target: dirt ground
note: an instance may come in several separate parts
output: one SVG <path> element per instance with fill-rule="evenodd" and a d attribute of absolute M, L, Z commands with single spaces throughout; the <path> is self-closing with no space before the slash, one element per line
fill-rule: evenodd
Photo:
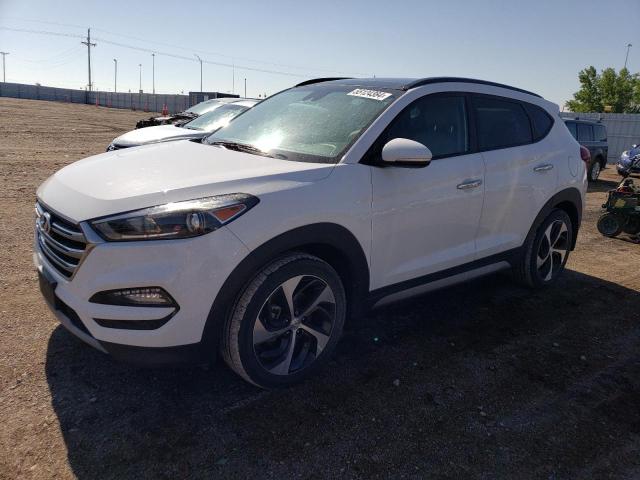
<path fill-rule="evenodd" d="M 144 370 L 120 364 L 76 340 L 58 324 L 40 296 L 31 259 L 32 213 L 36 187 L 50 174 L 72 161 L 103 151 L 112 138 L 132 128 L 135 121 L 149 114 L 88 106 L 0 98 L 0 442 L 0 478 L 169 478 L 418 478 L 441 479 L 496 478 L 545 479 L 640 478 L 640 247 L 624 238 L 608 239 L 598 235 L 595 225 L 605 193 L 618 179 L 611 166 L 590 192 L 577 247 L 559 284 L 553 289 L 533 292 L 514 285 L 508 276 L 497 275 L 374 311 L 349 327 L 329 368 L 311 381 L 286 391 L 264 392 L 244 383 L 220 363 L 210 368 Z"/>

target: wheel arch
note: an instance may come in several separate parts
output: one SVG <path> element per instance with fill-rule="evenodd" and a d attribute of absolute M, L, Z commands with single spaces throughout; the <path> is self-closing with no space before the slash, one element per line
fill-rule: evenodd
<path fill-rule="evenodd" d="M 241 290 L 259 270 L 276 258 L 288 252 L 304 252 L 318 257 L 330 264 L 336 271 L 343 282 L 347 296 L 348 316 L 357 316 L 360 312 L 369 289 L 369 268 L 366 256 L 362 247 L 354 235 L 344 227 L 334 223 L 319 223 L 296 228 L 278 235 L 250 252 L 236 267 L 226 280 L 216 296 L 206 321 L 201 343 L 209 348 L 218 348 L 221 330 L 230 313 Z"/>
<path fill-rule="evenodd" d="M 582 196 L 580 192 L 577 188 L 572 187 L 560 191 L 550 198 L 540 210 L 533 223 L 528 234 L 527 239 L 530 235 L 534 235 L 538 226 L 554 209 L 560 209 L 566 212 L 570 218 L 572 225 L 572 236 L 571 251 L 575 248 L 576 241 L 582 218 Z"/>

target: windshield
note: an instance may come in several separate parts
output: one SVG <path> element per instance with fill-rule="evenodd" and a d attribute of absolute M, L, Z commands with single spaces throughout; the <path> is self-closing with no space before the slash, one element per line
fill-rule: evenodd
<path fill-rule="evenodd" d="M 227 125 L 235 116 L 248 109 L 248 107 L 232 104 L 227 104 L 208 112 L 189 122 L 183 125 L 184 128 L 199 130 L 203 130 L 208 132 L 212 132 Z"/>
<path fill-rule="evenodd" d="M 201 115 L 209 111 L 211 111 L 223 105 L 223 103 L 216 100 L 209 100 L 197 104 L 184 111 L 191 113 L 194 113 L 198 115 Z"/>
<path fill-rule="evenodd" d="M 397 97 L 398 92 L 386 89 L 369 90 L 351 86 L 324 84 L 316 84 L 287 90 L 263 101 L 223 128 L 210 135 L 205 143 L 222 145 L 226 142 L 233 144 L 240 144 L 282 158 L 297 161 L 336 163 L 344 152 L 364 131 Z"/>

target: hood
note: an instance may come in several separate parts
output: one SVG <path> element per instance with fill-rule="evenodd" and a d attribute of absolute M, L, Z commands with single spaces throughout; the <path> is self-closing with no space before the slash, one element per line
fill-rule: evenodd
<path fill-rule="evenodd" d="M 202 130 L 196 130 L 184 128 L 173 125 L 161 125 L 159 126 L 154 126 L 137 129 L 126 133 L 114 139 L 112 143 L 121 147 L 129 147 L 142 145 L 152 143 L 182 139 L 201 138 L 209 133 Z"/>
<path fill-rule="evenodd" d="M 77 222 L 98 217 L 176 201 L 186 200 L 227 193 L 246 193 L 258 196 L 263 193 L 300 187 L 327 177 L 335 165 L 317 163 L 295 162 L 238 152 L 196 142 L 182 141 L 164 143 L 109 152 L 86 158 L 63 168 L 44 182 L 37 191 L 38 199 L 53 209 Z"/>

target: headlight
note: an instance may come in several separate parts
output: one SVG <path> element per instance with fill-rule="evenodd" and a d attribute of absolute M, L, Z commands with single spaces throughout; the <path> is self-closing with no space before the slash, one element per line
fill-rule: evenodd
<path fill-rule="evenodd" d="M 106 218 L 93 220 L 91 224 L 101 237 L 108 241 L 131 241 L 144 240 L 177 239 L 199 236 L 213 231 L 237 218 L 256 205 L 259 201 L 256 197 L 246 194 L 228 194 L 186 201 L 176 202 L 126 213 Z"/>

